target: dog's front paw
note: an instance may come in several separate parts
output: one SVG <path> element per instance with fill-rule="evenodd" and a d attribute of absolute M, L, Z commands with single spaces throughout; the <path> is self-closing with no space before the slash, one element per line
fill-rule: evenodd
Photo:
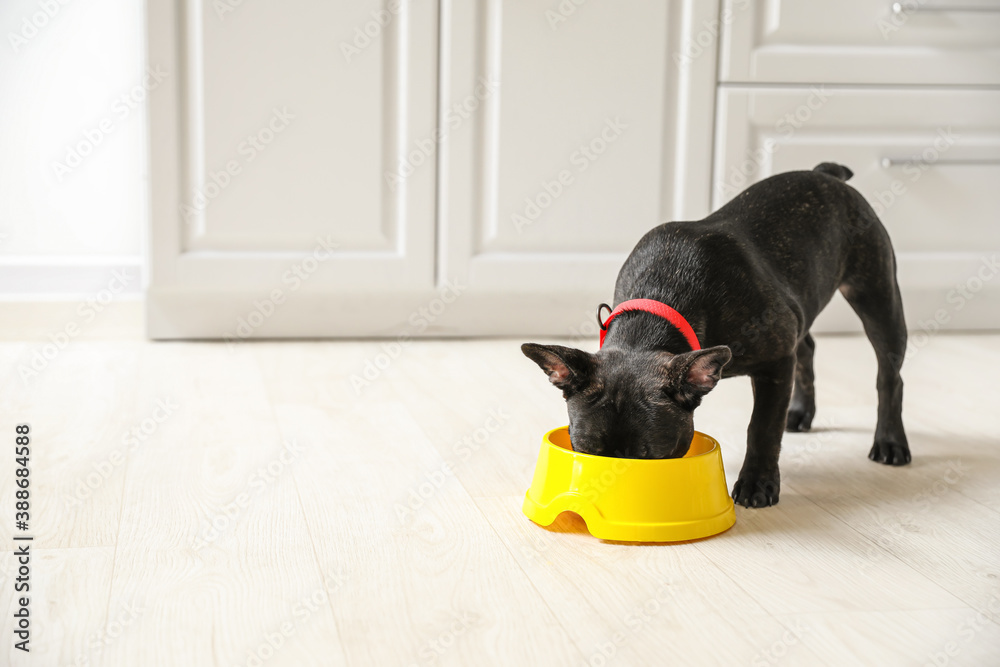
<path fill-rule="evenodd" d="M 876 439 L 872 448 L 869 453 L 868 458 L 874 461 L 888 465 L 899 466 L 905 465 L 911 462 L 911 454 L 908 445 L 904 440 L 901 445 L 896 441 L 884 439 L 882 440 Z"/>
<path fill-rule="evenodd" d="M 780 487 L 780 475 L 776 468 L 772 471 L 741 471 L 740 477 L 733 487 L 732 496 L 735 502 L 746 507 L 758 508 L 771 506 L 778 503 Z"/>
<path fill-rule="evenodd" d="M 791 432 L 802 432 L 810 430 L 816 408 L 802 408 L 794 407 L 787 410 L 786 431 Z"/>

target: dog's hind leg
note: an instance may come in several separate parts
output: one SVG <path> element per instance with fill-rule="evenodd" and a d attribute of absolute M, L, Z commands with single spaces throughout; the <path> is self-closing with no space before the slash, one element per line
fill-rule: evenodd
<path fill-rule="evenodd" d="M 903 383 L 900 372 L 906 350 L 907 334 L 900 293 L 896 280 L 895 260 L 891 247 L 887 244 L 881 248 L 882 254 L 877 261 L 860 262 L 865 275 L 853 274 L 839 289 L 861 320 L 866 334 L 874 349 L 878 364 L 877 386 L 878 396 L 878 415 L 873 447 L 868 455 L 871 460 L 890 465 L 900 466 L 911 462 L 911 455 L 902 420 Z"/>
<path fill-rule="evenodd" d="M 805 337 L 799 343 L 796 349 L 795 379 L 793 392 L 786 422 L 786 430 L 790 432 L 797 432 L 810 430 L 816 409 L 815 400 L 813 358 L 814 358 L 815 342 L 808 332 Z"/>

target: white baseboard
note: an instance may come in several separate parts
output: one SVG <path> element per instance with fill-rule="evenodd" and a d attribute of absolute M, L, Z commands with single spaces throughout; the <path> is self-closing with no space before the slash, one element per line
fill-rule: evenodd
<path fill-rule="evenodd" d="M 198 338 L 202 339 L 359 338 L 535 336 L 548 338 L 597 337 L 596 308 L 608 296 L 596 294 L 568 294 L 558 299 L 530 294 L 518 295 L 468 294 L 443 307 L 433 294 L 421 301 L 399 297 L 351 297 L 316 294 L 291 294 L 277 309 L 254 307 L 255 295 L 203 294 L 153 294 L 147 303 L 147 334 L 154 339 Z M 947 289 L 903 289 L 908 326 L 911 331 L 928 330 L 937 312 L 947 316 L 941 330 L 977 330 L 1000 329 L 1000 283 L 996 289 L 983 290 L 957 311 L 947 301 Z M 861 332 L 861 323 L 839 293 L 813 326 L 815 333 Z"/>
<path fill-rule="evenodd" d="M 426 302 L 412 309 L 415 319 L 393 315 L 388 302 L 338 302 L 327 296 L 306 295 L 299 299 L 290 299 L 260 327 L 253 328 L 247 339 L 280 338 L 333 338 L 466 337 L 475 336 L 597 339 L 596 316 L 597 295 L 578 295 L 555 302 L 528 296 L 512 299 L 508 297 L 482 298 L 454 304 L 432 322 L 420 315 L 420 308 L 428 308 Z M 155 298 L 149 309 L 141 298 L 122 296 L 98 311 L 96 302 L 88 305 L 86 300 L 0 300 L 0 340 L 42 341 L 76 323 L 79 330 L 78 339 L 185 339 L 221 339 L 236 333 L 239 319 L 247 320 L 252 308 L 253 297 L 211 294 L 193 298 Z M 951 311 L 942 331 L 1000 330 L 1000 290 L 980 295 L 957 312 Z M 931 330 L 934 313 L 941 310 L 945 294 L 903 292 L 910 331 Z M 814 333 L 861 332 L 860 322 L 839 294 L 821 315 L 813 329 Z"/>
<path fill-rule="evenodd" d="M 113 291 L 116 296 L 141 295 L 144 288 L 143 261 L 137 256 L 62 257 L 56 256 L 24 256 L 20 257 L 0 257 L 0 299 L 11 301 L 71 300 L 75 298 L 98 294 L 103 290 Z"/>

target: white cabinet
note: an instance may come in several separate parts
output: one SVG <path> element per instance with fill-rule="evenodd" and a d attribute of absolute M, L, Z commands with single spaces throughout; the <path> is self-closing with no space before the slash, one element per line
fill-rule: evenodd
<path fill-rule="evenodd" d="M 471 291 L 516 296 L 534 317 L 569 319 L 548 329 L 556 334 L 595 320 L 596 304 L 611 299 L 615 278 L 625 257 L 645 231 L 666 220 L 704 215 L 707 211 L 712 91 L 712 57 L 680 68 L 674 57 L 682 49 L 681 34 L 700 19 L 694 3 L 646 3 L 629 11 L 609 3 L 589 3 L 558 19 L 536 3 L 492 2 L 446 2 L 444 29 L 442 98 L 455 105 L 480 81 L 503 81 L 484 103 L 485 111 L 452 132 L 442 152 L 440 213 L 443 271 L 463 276 Z"/>
<path fill-rule="evenodd" d="M 781 170 L 810 168 L 825 159 L 843 162 L 857 172 L 852 184 L 879 207 L 899 250 L 901 280 L 911 322 L 927 317 L 997 244 L 1000 94 L 998 0 L 907 4 L 815 0 L 759 2 L 728 0 L 722 6 L 693 0 L 628 4 L 503 2 L 499 0 L 392 0 L 359 3 L 148 0 L 149 61 L 169 74 L 150 100 L 152 221 L 147 329 L 153 338 L 466 335 L 595 335 L 596 304 L 610 300 L 619 266 L 642 234 L 662 221 L 700 218 L 748 184 Z M 952 314 L 953 326 L 1000 326 L 998 280 L 979 291 L 976 306 Z M 820 329 L 856 328 L 856 320 L 839 302 L 817 323 Z M 932 148 L 943 130 L 956 137 L 930 164 L 906 165 Z"/>
<path fill-rule="evenodd" d="M 243 3 L 149 0 L 149 61 L 166 69 L 171 78 L 151 101 L 151 277 L 147 301 L 149 334 L 157 338 L 196 337 L 302 336 L 388 332 L 400 322 L 400 315 L 420 306 L 434 287 L 435 174 L 433 164 L 420 166 L 400 184 L 390 177 L 418 141 L 434 133 L 437 103 L 437 7 L 432 3 L 333 3 L 310 1 Z M 358 311 L 364 312 L 363 332 L 355 323 Z"/>
<path fill-rule="evenodd" d="M 148 296 L 149 332 L 154 337 L 225 337 L 239 325 L 252 336 L 540 334 L 567 335 L 593 329 L 597 303 L 611 299 L 619 265 L 644 232 L 665 220 L 704 216 L 709 210 L 716 63 L 713 50 L 683 58 L 696 34 L 717 19 L 717 8 L 696 0 L 640 3 L 627 10 L 604 3 L 543 5 L 495 0 L 417 0 L 346 4 L 312 1 L 235 3 L 221 16 L 214 3 L 149 0 L 150 60 L 176 74 L 168 91 L 152 100 L 152 277 Z M 309 259 L 320 238 L 337 245 L 332 253 Z M 277 288 L 283 303 L 255 305 Z M 315 269 L 302 279 L 304 261 Z"/>
<path fill-rule="evenodd" d="M 811 168 L 824 160 L 846 164 L 856 175 L 848 182 L 868 199 L 891 235 L 898 259 L 898 275 L 909 327 L 914 330 L 945 328 L 994 328 L 1000 326 L 1000 281 L 996 261 L 1000 246 L 1000 89 L 1000 1 L 903 3 L 894 11 L 892 4 L 852 0 L 836 3 L 819 0 L 760 2 L 726 0 L 721 14 L 722 32 L 713 179 L 713 206 L 720 206 L 750 184 L 779 172 Z M 860 330 L 860 322 L 838 295 L 814 325 L 817 331 Z"/>
<path fill-rule="evenodd" d="M 1000 85 L 1000 0 L 908 0 L 901 2 L 862 0 L 724 0 L 722 14 L 724 39 L 720 57 L 720 80 L 727 82 L 802 83 Z"/>
<path fill-rule="evenodd" d="M 809 168 L 824 160 L 848 165 L 856 175 L 848 182 L 868 199 L 889 232 L 898 258 L 898 272 L 909 324 L 914 328 L 943 308 L 948 314 L 948 325 L 952 328 L 997 326 L 1000 282 L 974 283 L 976 303 L 967 308 L 959 288 L 992 261 L 1000 247 L 1000 119 L 1000 91 L 880 90 L 816 87 L 812 89 L 725 88 L 720 91 L 713 201 L 718 207 L 751 183 L 778 172 Z M 839 297 L 817 323 L 819 330 L 841 330 L 859 327 L 856 317 Z"/>

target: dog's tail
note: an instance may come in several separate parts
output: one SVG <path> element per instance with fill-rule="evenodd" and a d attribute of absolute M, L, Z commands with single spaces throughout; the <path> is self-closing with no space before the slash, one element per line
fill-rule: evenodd
<path fill-rule="evenodd" d="M 845 166 L 830 162 L 824 162 L 814 167 L 813 171 L 823 173 L 839 179 L 843 181 L 847 181 L 853 176 L 853 172 Z"/>

